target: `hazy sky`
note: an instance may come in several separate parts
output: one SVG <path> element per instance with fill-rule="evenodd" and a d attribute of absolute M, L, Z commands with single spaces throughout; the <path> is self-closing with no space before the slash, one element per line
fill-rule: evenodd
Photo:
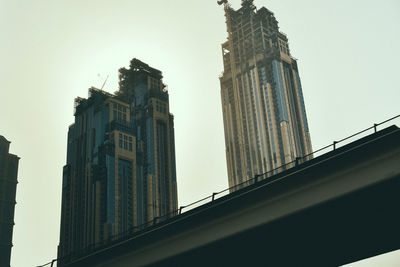
<path fill-rule="evenodd" d="M 112 93 L 118 89 L 118 68 L 128 66 L 133 56 L 162 71 L 170 93 L 170 110 L 175 116 L 176 156 L 179 204 L 184 205 L 228 186 L 219 81 L 218 77 L 223 70 L 220 44 L 227 38 L 223 8 L 217 5 L 215 0 L 150 0 L 68 0 L 0 0 L 0 133 L 11 141 L 11 153 L 21 156 L 11 265 L 15 267 L 36 266 L 50 261 L 56 257 L 59 233 L 62 170 L 66 157 L 67 128 L 73 121 L 73 103 L 76 96 L 87 97 L 87 89 L 92 86 L 100 87 L 109 74 L 109 79 L 104 89 Z M 265 6 L 275 13 L 281 30 L 288 35 L 291 53 L 298 60 L 313 147 L 317 149 L 343 137 L 399 114 L 400 89 L 398 84 L 400 55 L 400 0 L 335 0 L 255 0 L 257 7 Z M 400 264 L 400 252 L 384 258 L 378 266 L 394 266 Z M 231 0 L 234 9 L 240 6 L 240 0 Z M 354 266 L 370 266 L 367 261 Z"/>

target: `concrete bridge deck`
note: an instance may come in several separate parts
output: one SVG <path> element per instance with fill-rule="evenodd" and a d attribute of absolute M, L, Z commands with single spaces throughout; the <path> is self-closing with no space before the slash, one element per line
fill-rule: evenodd
<path fill-rule="evenodd" d="M 385 129 L 306 162 L 300 165 L 163 222 L 114 245 L 83 257 L 65 266 L 205 266 L 337 266 L 390 251 L 400 248 L 400 129 L 394 126 Z"/>

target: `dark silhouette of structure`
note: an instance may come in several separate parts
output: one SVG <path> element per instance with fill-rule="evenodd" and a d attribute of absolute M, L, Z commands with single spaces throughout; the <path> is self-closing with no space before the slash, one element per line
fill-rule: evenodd
<path fill-rule="evenodd" d="M 400 200 L 400 128 L 392 126 L 338 148 L 335 141 L 334 150 L 270 177 L 261 177 L 257 182 L 229 194 L 131 235 L 125 236 L 111 246 L 92 251 L 66 266 L 100 266 L 104 267 L 133 266 L 299 266 L 338 266 L 398 249 L 400 249 L 400 218 L 398 214 Z"/>
<path fill-rule="evenodd" d="M 291 56 L 289 49 L 287 36 L 279 30 L 278 23 L 272 12 L 263 6 L 258 11 L 253 4 L 253 0 L 242 0 L 242 7 L 235 11 L 226 0 L 217 2 L 224 5 L 228 36 L 228 40 L 222 44 L 224 71 L 220 78 L 226 153 L 229 183 L 230 187 L 245 182 L 259 174 L 264 173 L 312 152 L 312 148 L 307 120 L 302 88 L 296 59 Z"/>
<path fill-rule="evenodd" d="M 79 98 L 75 99 L 75 123 L 69 127 L 68 138 L 67 161 L 63 171 L 62 209 L 58 265 L 62 266 L 93 246 L 110 243 L 123 233 L 131 231 L 137 226 L 167 215 L 172 215 L 177 208 L 177 198 L 173 116 L 169 111 L 169 99 L 167 90 L 162 81 L 162 72 L 136 59 L 132 59 L 129 69 L 123 68 L 119 69 L 120 79 L 120 90 L 113 95 L 96 88 L 90 88 L 88 99 Z"/>
<path fill-rule="evenodd" d="M 16 201 L 16 189 L 18 181 L 17 180 L 19 157 L 15 155 L 9 154 L 9 150 L 10 142 L 4 137 L 0 135 L 0 266 L 9 267 L 10 265 L 10 261 L 12 245 L 12 241 L 14 222 L 14 213 Z"/>

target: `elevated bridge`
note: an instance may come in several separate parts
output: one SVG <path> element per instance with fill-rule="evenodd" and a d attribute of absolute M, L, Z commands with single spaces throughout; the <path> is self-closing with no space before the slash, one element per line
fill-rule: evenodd
<path fill-rule="evenodd" d="M 153 226 L 111 246 L 85 256 L 66 265 L 65 266 L 165 266 L 227 266 L 232 265 L 255 266 L 337 266 L 398 249 L 400 248 L 400 129 L 394 126 L 387 128 L 294 167 L 279 174 L 251 185 Z"/>

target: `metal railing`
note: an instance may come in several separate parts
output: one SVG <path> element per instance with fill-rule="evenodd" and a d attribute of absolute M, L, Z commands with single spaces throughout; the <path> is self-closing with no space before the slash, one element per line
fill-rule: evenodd
<path fill-rule="evenodd" d="M 400 118 L 400 114 L 398 115 L 379 123 L 375 123 L 370 127 L 349 136 L 339 140 L 340 141 L 334 141 L 330 144 L 312 152 L 306 155 L 299 157 L 292 161 L 284 164 L 276 168 L 271 170 L 264 173 L 255 175 L 255 177 L 233 186 L 225 189 L 218 192 L 215 192 L 208 196 L 187 205 L 179 207 L 179 214 L 181 214 L 183 210 L 189 208 L 193 206 L 198 206 L 198 204 L 208 200 L 214 201 L 216 198 L 216 196 L 221 197 L 223 193 L 225 195 L 230 192 L 232 192 L 263 180 L 296 166 L 309 160 L 315 157 L 313 156 L 324 151 L 321 155 L 326 154 L 327 150 L 331 151 L 331 149 L 336 150 L 340 144 L 344 144 L 345 142 L 350 140 L 355 137 L 358 137 L 363 134 L 373 129 L 375 134 L 377 131 L 377 127 L 399 118 Z"/>
<path fill-rule="evenodd" d="M 313 158 L 318 153 L 325 152 L 320 155 L 324 155 L 329 148 L 329 151 L 338 149 L 338 145 L 342 145 L 355 137 L 359 137 L 363 134 L 367 133 L 371 130 L 376 133 L 378 127 L 394 120 L 400 118 L 400 114 L 380 123 L 375 123 L 370 127 L 356 133 L 345 138 L 341 139 L 301 157 L 298 157 L 294 160 L 264 173 L 255 175 L 254 177 L 234 186 L 225 189 L 218 192 L 214 192 L 210 195 L 184 206 L 180 206 L 178 209 L 159 217 L 156 217 L 152 220 L 138 226 L 134 226 L 129 230 L 113 236 L 108 239 L 90 246 L 82 250 L 76 251 L 67 256 L 66 256 L 59 260 L 66 262 L 72 262 L 90 254 L 112 246 L 140 235 L 166 223 L 168 220 L 194 209 L 205 204 L 214 202 L 215 200 L 245 187 L 256 184 L 261 181 L 297 166 Z M 52 267 L 57 258 L 51 262 L 38 267 L 50 265 Z"/>

